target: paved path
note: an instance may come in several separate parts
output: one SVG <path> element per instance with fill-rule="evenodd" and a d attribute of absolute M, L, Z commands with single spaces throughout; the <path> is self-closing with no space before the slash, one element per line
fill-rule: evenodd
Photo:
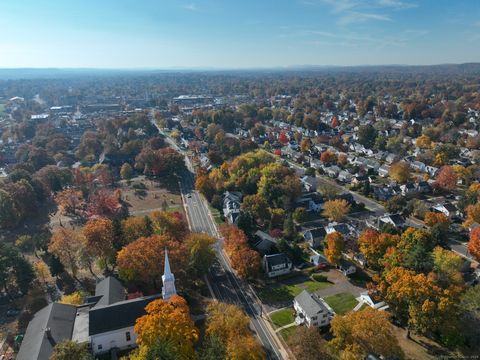
<path fill-rule="evenodd" d="M 336 270 L 332 269 L 326 274 L 329 281 L 335 283 L 331 286 L 326 288 L 315 292 L 319 297 L 324 297 L 334 295 L 341 293 L 349 293 L 356 297 L 358 297 L 361 293 L 365 291 L 366 289 L 355 285 L 349 282 L 348 278 L 347 278 L 342 274 Z"/>
<path fill-rule="evenodd" d="M 281 330 L 292 327 L 292 326 L 296 326 L 295 322 L 293 322 L 291 323 L 286 325 L 275 330 L 276 333 L 279 333 Z"/>

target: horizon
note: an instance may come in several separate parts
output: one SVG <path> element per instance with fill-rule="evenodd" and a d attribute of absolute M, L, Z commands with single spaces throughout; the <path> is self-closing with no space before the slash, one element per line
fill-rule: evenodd
<path fill-rule="evenodd" d="M 31 0 L 0 3 L 0 31 L 11 36 L 0 39 L 0 68 L 60 68 L 168 70 L 206 68 L 225 70 L 286 68 L 312 66 L 416 66 L 467 63 L 480 61 L 480 49 L 476 45 L 480 39 L 480 23 L 477 18 L 480 8 L 480 2 L 471 1 L 399 0 L 286 0 L 237 3 L 233 1 L 220 2 L 216 0 L 164 1 L 160 4 L 152 0 L 135 1 L 131 0 L 97 2 L 90 0 L 74 3 L 58 0 L 51 4 L 38 3 Z"/>

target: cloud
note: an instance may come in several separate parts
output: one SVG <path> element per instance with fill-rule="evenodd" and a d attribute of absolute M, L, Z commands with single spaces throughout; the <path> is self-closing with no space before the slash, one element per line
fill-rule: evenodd
<path fill-rule="evenodd" d="M 405 2 L 398 0 L 378 0 L 376 4 L 380 7 L 384 7 L 396 9 L 403 9 L 414 8 L 418 6 L 417 4 L 409 2 Z"/>
<path fill-rule="evenodd" d="M 370 20 L 385 21 L 392 21 L 392 20 L 389 16 L 380 14 L 372 13 L 359 12 L 353 11 L 349 11 L 339 19 L 339 24 L 344 25 L 348 25 L 346 24 L 365 22 Z"/>
<path fill-rule="evenodd" d="M 196 4 L 194 3 L 188 3 L 190 4 L 186 4 L 182 6 L 183 9 L 194 12 L 199 10 Z"/>

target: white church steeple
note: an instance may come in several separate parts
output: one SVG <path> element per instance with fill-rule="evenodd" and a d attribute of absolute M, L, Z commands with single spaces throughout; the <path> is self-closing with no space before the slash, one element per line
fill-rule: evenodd
<path fill-rule="evenodd" d="M 168 251 L 169 250 L 165 249 L 165 256 L 164 273 L 162 277 L 163 286 L 162 289 L 162 296 L 164 300 L 168 300 L 172 297 L 170 296 L 176 295 L 175 280 L 175 278 L 173 274 L 170 269 L 170 267 L 168 255 Z"/>

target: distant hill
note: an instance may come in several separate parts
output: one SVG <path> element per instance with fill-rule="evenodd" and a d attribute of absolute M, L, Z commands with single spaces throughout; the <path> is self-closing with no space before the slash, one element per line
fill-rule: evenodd
<path fill-rule="evenodd" d="M 408 74 L 463 75 L 480 75 L 480 63 L 464 63 L 459 64 L 419 65 L 376 65 L 354 66 L 314 65 L 303 65 L 283 67 L 240 69 L 186 68 L 154 69 L 106 69 L 84 68 L 21 68 L 15 69 L 0 68 L 0 80 L 31 79 L 72 78 L 86 76 L 133 76 L 153 74 L 201 72 L 204 73 L 254 73 L 258 74 L 263 73 L 299 72 L 306 73 L 312 72 L 313 73 L 372 73 Z"/>

